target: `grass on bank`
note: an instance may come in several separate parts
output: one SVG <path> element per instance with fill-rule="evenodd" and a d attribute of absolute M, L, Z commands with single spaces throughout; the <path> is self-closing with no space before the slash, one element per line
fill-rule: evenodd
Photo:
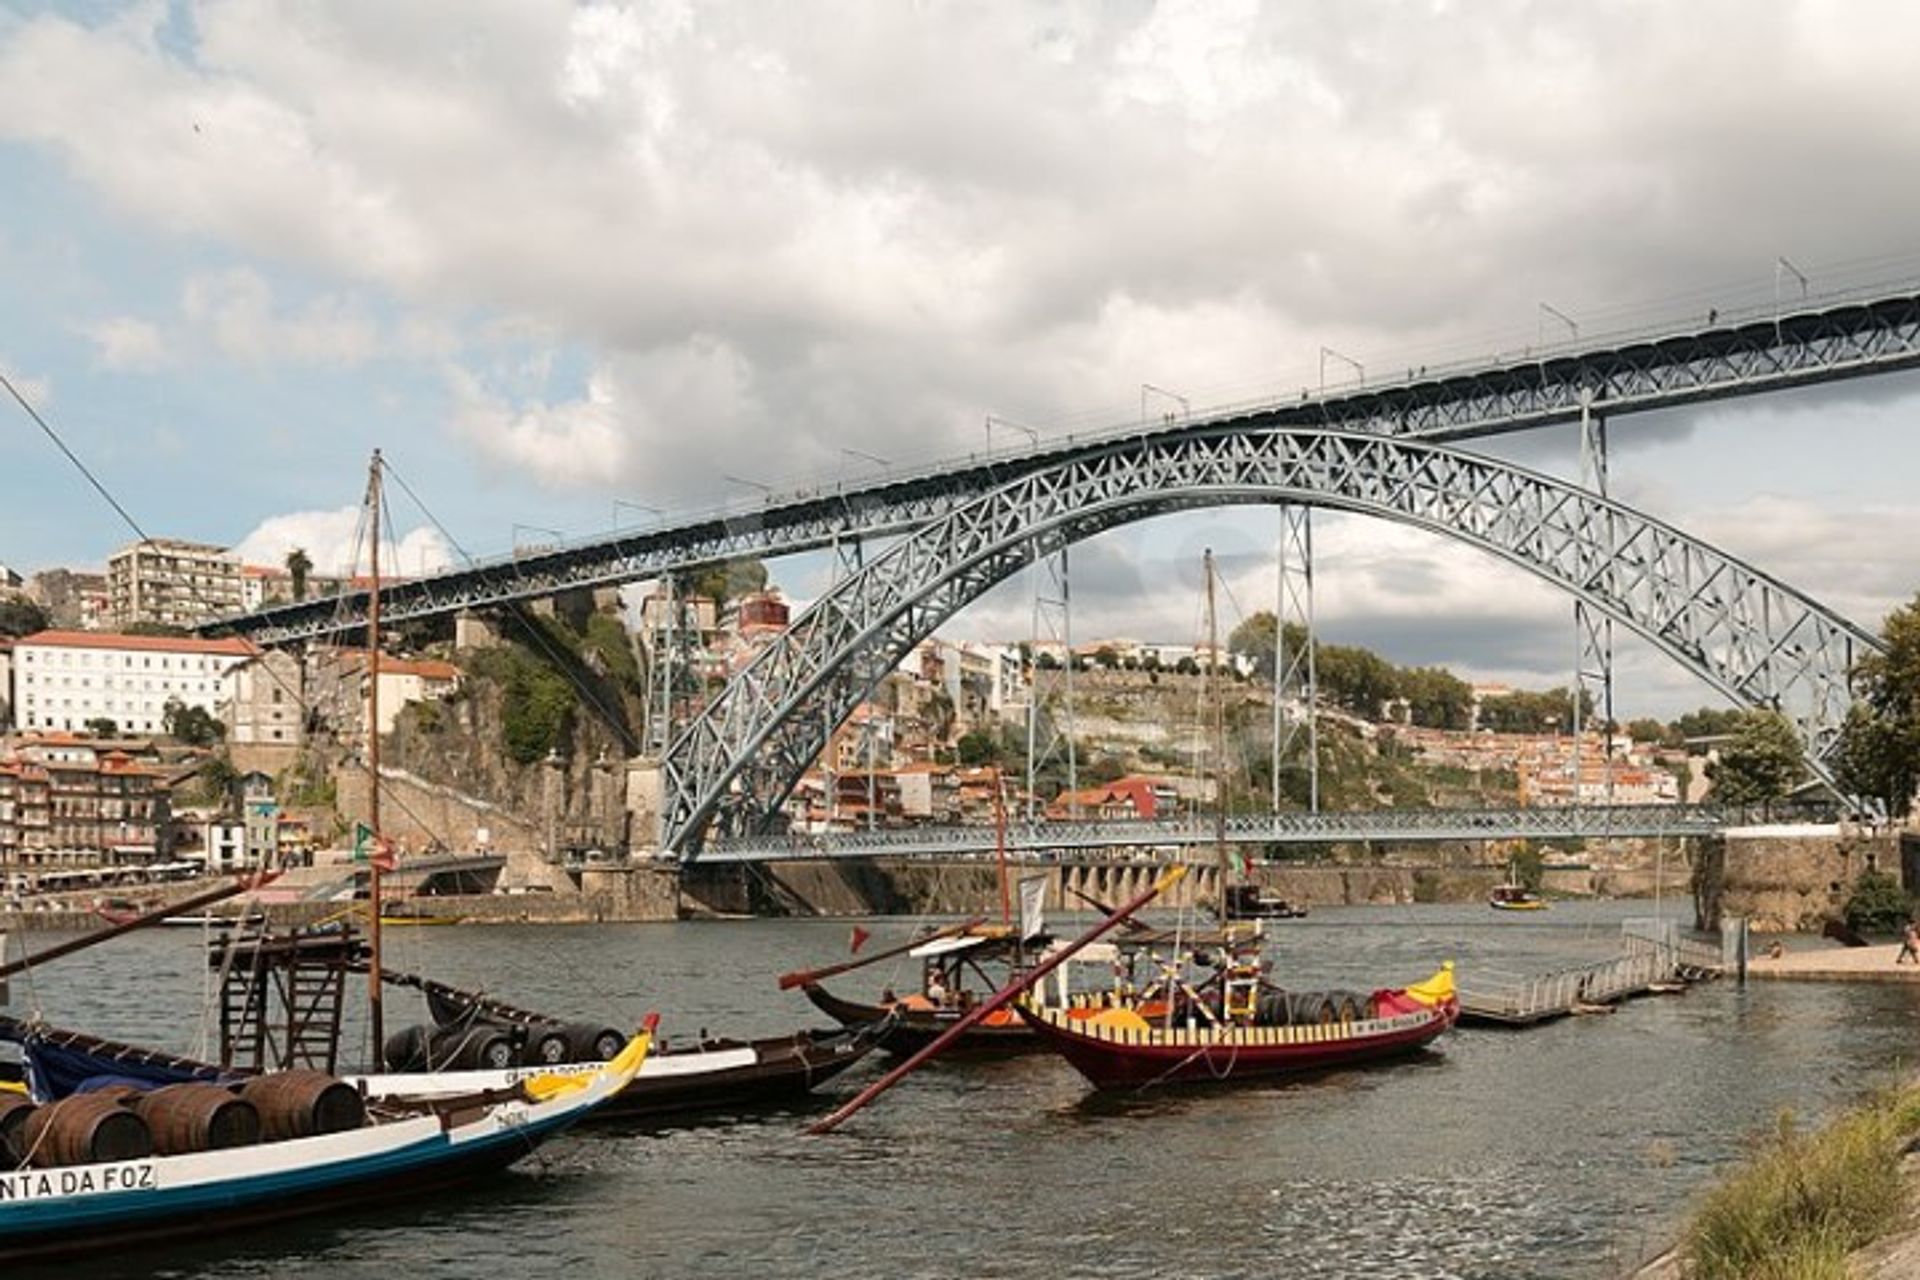
<path fill-rule="evenodd" d="M 1888 1090 L 1816 1131 L 1803 1134 L 1786 1114 L 1746 1167 L 1713 1191 L 1692 1222 L 1685 1241 L 1686 1275 L 1695 1280 L 1845 1280 L 1847 1255 L 1901 1225 L 1908 1209 L 1901 1171 L 1902 1154 L 1920 1130 L 1920 1086 Z"/>

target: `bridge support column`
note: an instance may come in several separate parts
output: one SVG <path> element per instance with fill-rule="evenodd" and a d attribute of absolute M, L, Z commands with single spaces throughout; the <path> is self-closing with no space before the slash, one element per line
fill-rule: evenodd
<path fill-rule="evenodd" d="M 1070 797 L 1077 792 L 1077 764 L 1074 731 L 1073 650 L 1068 546 L 1063 542 L 1049 552 L 1037 538 L 1030 570 L 1033 576 L 1032 623 L 1032 669 L 1029 692 L 1026 820 L 1030 824 L 1038 820 L 1038 784 L 1040 772 L 1057 757 L 1065 761 L 1066 789 Z M 1052 671 L 1041 665 L 1040 656 L 1057 646 L 1061 653 L 1060 666 Z M 1069 817 L 1079 818 L 1078 802 L 1070 802 Z"/>
<path fill-rule="evenodd" d="M 1312 508 L 1284 503 L 1280 506 L 1276 566 L 1275 638 L 1272 730 L 1272 812 L 1282 811 L 1284 769 L 1305 768 L 1306 798 L 1309 811 L 1319 812 L 1319 762 L 1317 742 L 1317 685 L 1313 595 Z M 1289 648 L 1287 632 L 1291 624 L 1303 640 Z M 1289 714 L 1289 706 L 1300 708 L 1297 715 Z"/>
<path fill-rule="evenodd" d="M 1571 799 L 1580 803 L 1583 734 L 1587 719 L 1584 703 L 1591 697 L 1603 736 L 1603 804 L 1613 804 L 1612 726 L 1613 722 L 1612 619 L 1577 598 L 1574 605 L 1575 653 L 1574 678 L 1570 693 L 1572 738 Z M 1604 416 L 1594 411 L 1592 389 L 1581 389 L 1581 487 L 1604 499 L 1608 496 L 1607 436 Z M 1609 556 L 1618 550 L 1619 531 L 1612 510 L 1602 503 L 1594 517 L 1602 526 L 1589 532 L 1589 542 Z"/>

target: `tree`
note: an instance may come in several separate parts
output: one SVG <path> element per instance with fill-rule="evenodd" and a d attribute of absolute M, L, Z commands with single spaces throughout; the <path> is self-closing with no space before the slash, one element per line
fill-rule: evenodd
<path fill-rule="evenodd" d="M 768 579 L 768 572 L 763 562 L 756 558 L 745 557 L 682 574 L 677 581 L 680 597 L 698 596 L 710 598 L 721 604 L 731 599 L 764 590 Z"/>
<path fill-rule="evenodd" d="M 1856 880 L 1844 909 L 1846 923 L 1857 932 L 1896 932 L 1911 916 L 1913 904 L 1894 876 L 1875 870 L 1866 870 Z"/>
<path fill-rule="evenodd" d="M 1111 672 L 1119 665 L 1119 657 L 1116 651 L 1110 646 L 1103 645 L 1098 648 L 1093 656 L 1093 662 L 1104 670 Z"/>
<path fill-rule="evenodd" d="M 1407 700 L 1410 722 L 1416 726 L 1449 730 L 1466 730 L 1471 724 L 1473 702 L 1471 686 L 1442 667 L 1403 669 L 1398 675 L 1399 696 Z"/>
<path fill-rule="evenodd" d="M 87 733 L 95 737 L 108 738 L 118 736 L 118 725 L 113 719 L 106 717 L 94 717 L 85 722 L 84 728 Z"/>
<path fill-rule="evenodd" d="M 1252 659 L 1257 674 L 1270 681 L 1274 678 L 1276 641 L 1276 617 L 1271 611 L 1263 610 L 1257 612 L 1237 625 L 1229 635 L 1228 648 L 1231 653 Z"/>
<path fill-rule="evenodd" d="M 25 599 L 0 600 L 0 635 L 15 637 L 29 635 L 47 628 L 49 624 L 48 614 L 38 605 Z"/>
<path fill-rule="evenodd" d="M 165 734 L 189 745 L 205 747 L 217 743 L 224 737 L 225 726 L 203 707 L 184 704 L 178 697 L 168 699 L 163 708 L 162 728 Z"/>
<path fill-rule="evenodd" d="M 1882 799 L 1895 817 L 1909 813 L 1920 777 L 1920 595 L 1914 601 L 1888 615 L 1881 630 L 1886 652 L 1870 654 L 1857 663 L 1852 674 L 1859 699 L 1844 720 L 1836 756 L 1837 776 L 1842 785 L 1854 794 Z"/>
<path fill-rule="evenodd" d="M 998 745 L 993 736 L 976 728 L 961 736 L 956 745 L 956 752 L 959 763 L 967 767 L 975 767 L 995 763 L 998 758 Z"/>
<path fill-rule="evenodd" d="M 1654 718 L 1638 718 L 1629 722 L 1626 727 L 1630 739 L 1636 743 L 1661 743 L 1668 739 L 1668 727 Z"/>
<path fill-rule="evenodd" d="M 1742 713 L 1739 709 L 1704 707 L 1680 716 L 1673 723 L 1674 734 L 1682 739 L 1717 738 L 1730 734 L 1739 723 Z M 1703 747 L 1689 747 L 1690 754 L 1701 754 Z"/>
<path fill-rule="evenodd" d="M 1718 759 L 1707 764 L 1707 774 L 1711 782 L 1710 798 L 1716 802 L 1736 805 L 1764 803 L 1786 797 L 1806 776 L 1801 743 L 1792 723 L 1777 711 L 1746 711 L 1721 748 Z"/>
<path fill-rule="evenodd" d="M 308 577 L 313 567 L 311 559 L 303 548 L 296 547 L 289 552 L 285 559 L 285 566 L 290 576 L 293 601 L 299 603 L 305 599 Z"/>

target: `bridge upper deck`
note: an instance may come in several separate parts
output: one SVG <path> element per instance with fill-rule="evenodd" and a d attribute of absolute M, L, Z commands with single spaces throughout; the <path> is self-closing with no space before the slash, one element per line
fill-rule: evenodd
<path fill-rule="evenodd" d="M 911 529 L 1012 479 L 1120 445 L 1189 432 L 1314 426 L 1448 442 L 1577 420 L 1585 405 L 1609 417 L 1907 369 L 1920 365 L 1920 292 L 1907 291 L 1782 314 L 1729 316 L 1697 330 L 1629 334 L 1581 345 L 1568 342 L 1482 363 L 1409 370 L 1400 378 L 1224 408 L 1170 423 L 1140 424 L 1046 440 L 1026 450 L 958 458 L 860 483 L 770 496 L 762 505 L 691 516 L 641 531 L 625 532 L 393 584 L 382 591 L 382 613 L 392 622 L 545 597 L 564 591 L 638 581 L 678 568 L 748 555 L 780 555 Z M 203 633 L 244 634 L 271 645 L 363 626 L 367 595 L 358 592 L 222 619 L 201 627 Z"/>

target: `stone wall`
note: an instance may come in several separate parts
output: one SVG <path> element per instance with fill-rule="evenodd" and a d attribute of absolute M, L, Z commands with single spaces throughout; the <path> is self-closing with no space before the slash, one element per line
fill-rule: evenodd
<path fill-rule="evenodd" d="M 1840 916 L 1857 876 L 1871 867 L 1899 876 L 1901 869 L 1896 835 L 1843 824 L 1800 824 L 1736 829 L 1727 831 L 1719 897 L 1723 914 L 1748 917 L 1756 932 L 1818 932 L 1825 920 Z"/>

